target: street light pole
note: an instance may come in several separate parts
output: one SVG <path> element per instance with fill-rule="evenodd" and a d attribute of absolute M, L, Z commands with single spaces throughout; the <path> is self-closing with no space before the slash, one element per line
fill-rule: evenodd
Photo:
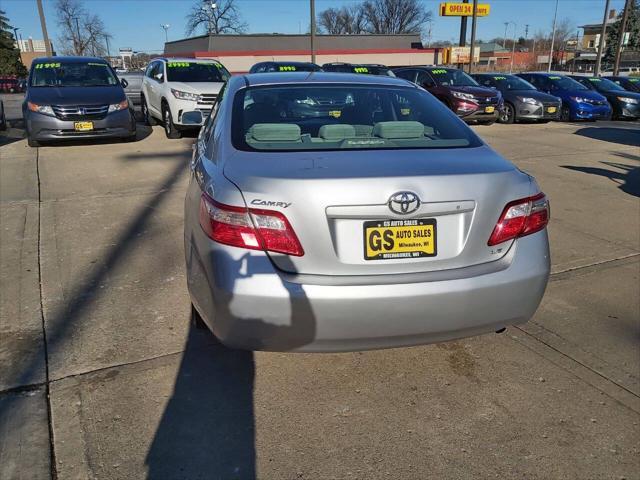
<path fill-rule="evenodd" d="M 310 0 L 310 16 L 311 23 L 310 40 L 311 60 L 312 64 L 316 62 L 315 41 L 316 30 L 315 11 L 315 0 Z"/>
<path fill-rule="evenodd" d="M 600 72 L 601 64 L 603 49 L 606 37 L 606 33 L 608 14 L 609 10 L 610 0 L 606 0 L 601 33 L 598 48 L 595 67 L 594 76 L 599 76 Z"/>
<path fill-rule="evenodd" d="M 474 54 L 476 35 L 477 13 L 477 1 L 479 0 L 474 0 L 473 3 L 472 24 L 471 41 L 470 48 L 469 69 L 469 73 L 472 73 L 474 62 Z"/>
<path fill-rule="evenodd" d="M 556 28 L 557 16 L 558 6 L 559 0 L 556 0 L 554 17 L 552 30 L 552 34 L 550 52 L 548 62 L 548 66 L 547 71 L 550 72 L 551 70 L 553 55 L 554 44 L 555 40 Z"/>
<path fill-rule="evenodd" d="M 510 22 L 506 21 L 508 22 L 504 22 L 505 28 L 505 30 L 503 38 L 503 43 L 502 47 L 506 49 L 506 38 L 508 26 Z"/>
<path fill-rule="evenodd" d="M 37 4 L 38 10 L 41 26 L 43 37 L 45 44 L 45 53 L 48 57 L 52 56 L 52 52 L 51 45 L 49 39 L 46 25 L 46 21 L 42 4 L 42 0 L 37 0 Z"/>
<path fill-rule="evenodd" d="M 19 29 L 19 27 L 13 27 L 14 34 L 14 38 L 19 50 L 22 50 L 22 48 L 18 40 L 18 36 L 17 32 Z"/>
<path fill-rule="evenodd" d="M 170 26 L 169 24 L 161 24 L 161 29 L 162 27 L 165 33 L 165 43 L 169 42 L 168 41 L 168 30 Z"/>

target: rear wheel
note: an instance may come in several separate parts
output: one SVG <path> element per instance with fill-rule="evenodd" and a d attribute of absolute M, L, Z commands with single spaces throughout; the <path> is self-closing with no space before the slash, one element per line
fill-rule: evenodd
<path fill-rule="evenodd" d="M 570 109 L 568 105 L 563 105 L 561 109 L 561 113 L 560 120 L 566 122 L 572 121 L 571 120 L 571 114 Z"/>
<path fill-rule="evenodd" d="M 504 108 L 501 114 L 499 119 L 500 123 L 509 124 L 513 124 L 515 121 L 515 111 L 514 106 L 509 103 L 505 103 Z"/>
<path fill-rule="evenodd" d="M 29 147 L 33 147 L 34 148 L 39 147 L 41 146 L 40 142 L 32 138 L 30 134 L 27 134 L 27 143 Z"/>
<path fill-rule="evenodd" d="M 182 133 L 178 130 L 173 122 L 171 112 L 167 104 L 163 104 L 163 116 L 164 128 L 167 138 L 172 139 L 178 139 L 182 137 Z"/>
<path fill-rule="evenodd" d="M 204 330 L 208 329 L 208 327 L 196 309 L 192 303 L 191 306 L 191 321 L 193 325 L 194 326 L 198 329 L 200 330 Z"/>
<path fill-rule="evenodd" d="M 149 126 L 153 126 L 157 124 L 155 120 L 152 116 L 149 110 L 146 99 L 143 96 L 141 99 L 141 104 L 142 114 L 145 125 Z"/>

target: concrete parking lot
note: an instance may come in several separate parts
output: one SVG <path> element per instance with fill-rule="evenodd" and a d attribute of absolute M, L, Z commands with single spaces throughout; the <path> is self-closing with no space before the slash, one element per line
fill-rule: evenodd
<path fill-rule="evenodd" d="M 536 177 L 552 202 L 551 240 L 553 272 L 543 303 L 531 323 L 500 334 L 423 347 L 342 354 L 285 354 L 232 351 L 217 344 L 208 333 L 190 327 L 182 244 L 182 205 L 193 138 L 167 141 L 161 127 L 142 128 L 137 143 L 79 143 L 30 149 L 23 140 L 18 111 L 12 129 L 0 135 L 0 479 L 255 479 L 423 479 L 427 478 L 640 479 L 640 124 L 612 122 L 473 127 L 499 152 Z"/>

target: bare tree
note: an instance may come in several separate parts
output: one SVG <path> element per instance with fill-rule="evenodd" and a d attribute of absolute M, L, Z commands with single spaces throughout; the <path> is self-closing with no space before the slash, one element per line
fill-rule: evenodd
<path fill-rule="evenodd" d="M 89 13 L 85 8 L 81 0 L 57 0 L 55 6 L 58 25 L 61 31 L 58 41 L 62 54 L 81 56 L 85 55 L 106 56 L 106 41 L 112 37 L 107 31 L 102 20 L 98 15 Z"/>
<path fill-rule="evenodd" d="M 417 33 L 421 31 L 424 23 L 431 19 L 431 12 L 426 10 L 422 4 L 416 0 L 365 0 L 362 6 L 369 33 L 383 34 Z"/>
<path fill-rule="evenodd" d="M 367 26 L 362 5 L 354 5 L 349 7 L 343 7 L 339 9 L 334 8 L 330 8 L 323 11 L 318 15 L 318 24 L 322 32 L 335 35 L 344 34 L 359 34 L 367 32 Z"/>
<path fill-rule="evenodd" d="M 193 5 L 190 12 L 187 16 L 186 35 L 191 35 L 199 30 L 212 34 L 237 33 L 243 33 L 247 30 L 248 26 L 242 19 L 235 0 L 218 0 L 214 2 L 198 0 Z"/>

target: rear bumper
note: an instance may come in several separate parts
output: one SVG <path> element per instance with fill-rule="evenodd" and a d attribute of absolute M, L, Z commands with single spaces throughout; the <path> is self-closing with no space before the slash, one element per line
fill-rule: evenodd
<path fill-rule="evenodd" d="M 474 267 L 462 269 L 445 280 L 439 272 L 423 275 L 420 281 L 411 282 L 415 276 L 407 275 L 405 280 L 386 284 L 355 284 L 329 285 L 295 278 L 276 271 L 266 254 L 223 246 L 200 238 L 191 243 L 187 250 L 187 278 L 192 301 L 205 321 L 220 340 L 230 347 L 255 350 L 329 352 L 399 347 L 444 341 L 494 331 L 508 325 L 524 323 L 534 314 L 542 298 L 548 280 L 550 265 L 547 233 L 545 231 L 517 240 L 503 259 L 492 263 L 490 273 L 465 276 L 465 270 L 472 272 Z"/>
<path fill-rule="evenodd" d="M 103 119 L 93 120 L 93 130 L 81 132 L 75 131 L 75 121 L 65 121 L 58 118 L 29 111 L 25 113 L 26 126 L 31 138 L 40 141 L 46 141 L 72 139 L 84 139 L 107 138 L 114 137 L 119 138 L 123 138 L 131 136 L 136 132 L 135 120 L 129 109 L 117 112 L 106 115 Z"/>

